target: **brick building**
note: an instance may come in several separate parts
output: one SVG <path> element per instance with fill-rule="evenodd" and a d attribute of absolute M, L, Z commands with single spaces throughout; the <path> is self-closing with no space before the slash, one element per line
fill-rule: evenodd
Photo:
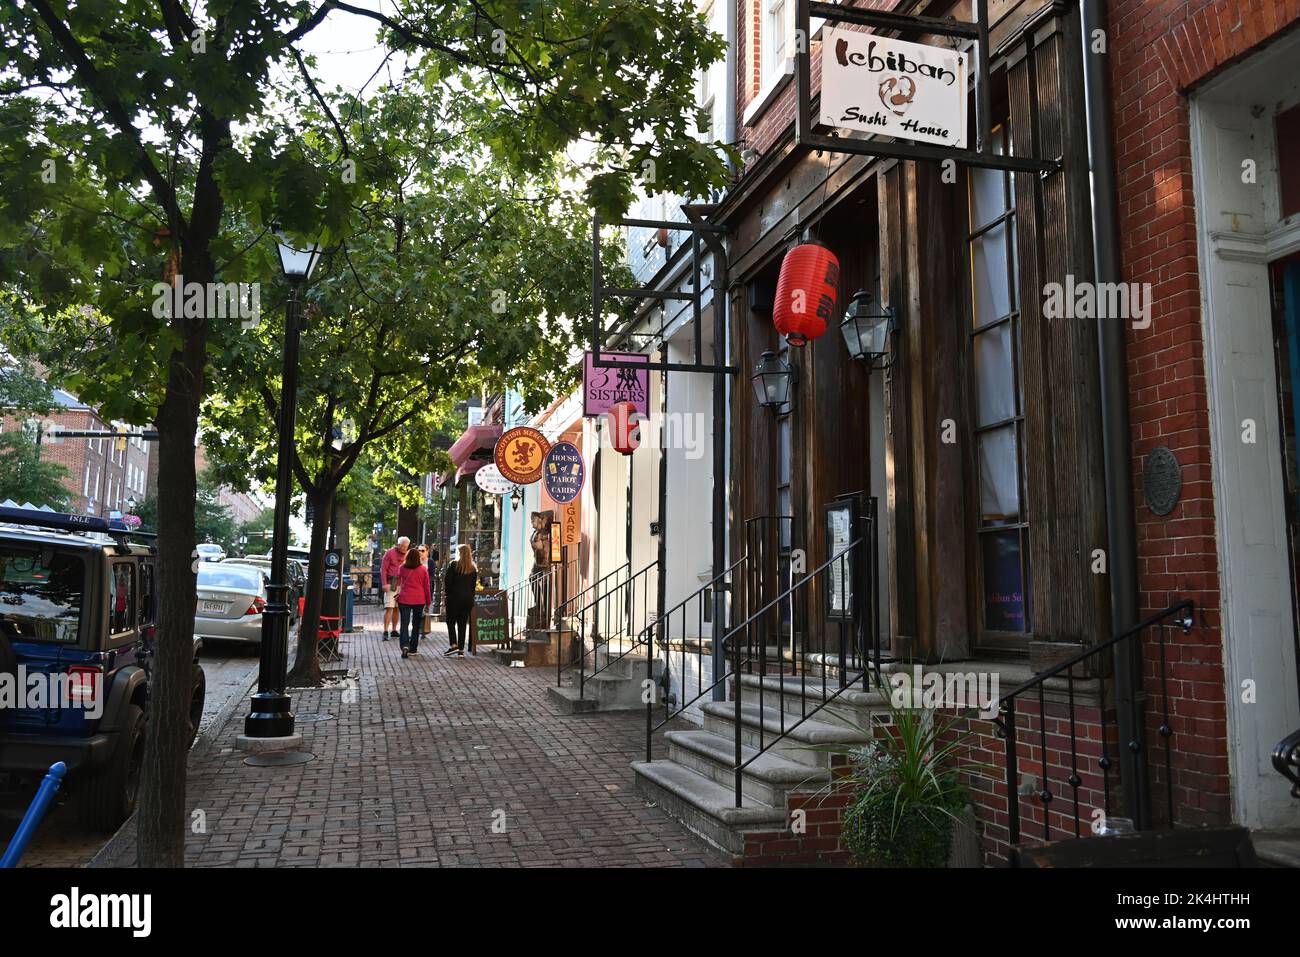
<path fill-rule="evenodd" d="M 120 422 L 106 422 L 91 408 L 65 390 L 54 389 L 54 406 L 49 416 L 41 421 L 41 455 L 43 459 L 63 465 L 70 473 L 64 483 L 71 498 L 70 507 L 73 512 L 107 517 L 113 511 L 128 511 L 130 502 L 144 500 L 151 459 L 151 445 L 138 437 L 121 442 L 108 438 L 49 438 L 50 431 L 139 431 L 139 429 Z M 5 431 L 23 427 L 23 419 L 5 414 L 2 425 Z"/>
<path fill-rule="evenodd" d="M 989 0 L 988 138 L 982 150 L 1043 167 L 1014 172 L 973 164 L 813 149 L 796 141 L 796 0 L 734 0 L 734 141 L 745 154 L 736 182 L 706 215 L 727 228 L 729 360 L 740 370 L 729 402 L 729 602 L 726 693 L 705 704 L 705 731 L 667 734 L 667 757 L 637 765 L 644 792 L 737 859 L 784 863 L 837 855 L 838 808 L 824 805 L 812 832 L 789 834 L 801 745 L 835 738 L 829 710 L 872 721 L 882 702 L 846 694 L 824 712 L 825 690 L 793 689 L 787 676 L 861 676 L 854 649 L 882 648 L 883 670 L 995 676 L 1003 693 L 1025 686 L 995 721 L 966 717 L 974 760 L 997 770 L 969 777 L 985 861 L 1006 861 L 1010 844 L 1069 839 L 1112 817 L 1133 815 L 1138 827 L 1243 824 L 1259 830 L 1298 825 L 1300 810 L 1270 753 L 1300 726 L 1296 600 L 1297 482 L 1294 381 L 1300 377 L 1300 73 L 1300 3 Z M 836 308 L 821 339 L 793 346 L 772 327 L 777 281 L 787 252 L 812 242 L 838 257 Z M 837 326 L 858 290 L 894 316 L 886 369 L 852 358 Z M 971 22 L 975 5 L 967 0 L 858 0 L 859 8 Z M 833 556 L 850 554 L 868 602 L 843 615 Z M 784 370 L 789 397 L 768 403 L 744 381 L 759 367 Z M 847 498 L 877 512 L 858 542 L 833 528 Z M 824 34 L 814 18 L 808 48 L 811 114 L 817 116 Z M 975 42 L 911 29 L 902 39 L 975 54 Z M 979 145 L 979 98 L 971 91 L 969 149 Z"/>
<path fill-rule="evenodd" d="M 1259 827 L 1296 826 L 1298 809 L 1267 758 L 1273 746 L 1300 725 L 1296 697 L 1296 569 L 1297 495 L 1295 386 L 1300 348 L 1300 81 L 1300 4 L 1293 0 L 1158 2 L 1117 1 L 1111 4 L 1112 80 L 1124 280 L 1151 284 L 1152 327 L 1129 332 L 1127 345 L 1135 479 L 1140 487 L 1148 454 L 1159 445 L 1169 448 L 1182 464 L 1183 491 L 1170 515 L 1138 512 L 1139 570 L 1144 610 L 1155 610 L 1175 594 L 1194 595 L 1204 612 L 1204 628 L 1176 648 L 1186 700 L 1181 709 L 1195 734 L 1180 784 L 1190 820 L 1217 823 L 1233 820 Z"/>

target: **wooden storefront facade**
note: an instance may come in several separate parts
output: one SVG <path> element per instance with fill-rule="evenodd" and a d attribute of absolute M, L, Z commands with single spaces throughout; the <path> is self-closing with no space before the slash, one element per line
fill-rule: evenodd
<path fill-rule="evenodd" d="M 744 553 L 747 520 L 776 515 L 782 548 L 805 550 L 807 568 L 828 557 L 822 509 L 837 496 L 860 491 L 876 498 L 879 510 L 881 635 L 893 655 L 925 662 L 1026 657 L 1035 642 L 1095 642 L 1110 635 L 1107 577 L 1095 571 L 1107 543 L 1095 321 L 1043 317 L 1044 284 L 1090 281 L 1093 273 L 1078 21 L 1063 3 L 994 4 L 993 102 L 1002 149 L 1064 161 L 1059 171 L 1043 176 L 846 155 L 795 154 L 788 122 L 779 136 L 763 126 L 782 121 L 779 97 L 745 134 L 767 148 L 713 217 L 731 226 L 731 354 L 743 373 L 732 394 L 731 552 Z M 783 254 L 805 240 L 830 246 L 841 262 L 838 315 L 861 288 L 896 312 L 895 361 L 886 371 L 870 371 L 849 357 L 836 320 L 808 347 L 786 347 L 771 324 L 771 302 Z M 781 352 L 798 372 L 793 401 L 779 410 L 761 407 L 745 380 L 766 349 Z M 815 597 L 802 622 L 813 648 L 825 630 Z"/>

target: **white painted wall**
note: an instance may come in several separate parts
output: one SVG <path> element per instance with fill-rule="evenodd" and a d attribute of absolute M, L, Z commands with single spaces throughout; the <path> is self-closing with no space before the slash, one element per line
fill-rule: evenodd
<path fill-rule="evenodd" d="M 1300 817 L 1287 781 L 1271 767 L 1271 749 L 1300 725 L 1300 706 L 1297 702 L 1295 646 L 1288 563 L 1276 375 L 1269 296 L 1268 263 L 1300 247 L 1300 223 L 1279 221 L 1273 115 L 1300 99 L 1300 76 L 1293 67 L 1300 52 L 1300 38 L 1291 38 L 1252 57 L 1192 98 L 1193 166 L 1201 264 L 1202 306 L 1212 429 L 1211 444 L 1218 536 L 1234 820 L 1251 827 L 1296 827 Z M 1242 182 L 1245 159 L 1255 160 L 1259 182 Z M 1243 442 L 1243 424 L 1248 418 L 1256 423 L 1256 442 Z M 1242 702 L 1245 681 L 1255 682 L 1255 702 Z"/>

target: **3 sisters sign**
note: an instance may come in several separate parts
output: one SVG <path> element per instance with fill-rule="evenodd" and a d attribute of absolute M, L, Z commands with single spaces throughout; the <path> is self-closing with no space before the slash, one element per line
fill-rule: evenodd
<path fill-rule="evenodd" d="M 967 138 L 966 112 L 968 68 L 967 55 L 951 49 L 914 43 L 826 25 L 824 29 L 821 86 L 821 122 L 826 125 L 963 149 Z"/>

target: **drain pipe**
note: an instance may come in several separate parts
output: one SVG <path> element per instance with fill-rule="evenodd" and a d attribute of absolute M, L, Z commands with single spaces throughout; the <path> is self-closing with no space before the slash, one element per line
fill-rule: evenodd
<path fill-rule="evenodd" d="M 1098 352 L 1103 441 L 1112 635 L 1120 635 L 1138 621 L 1135 511 L 1130 469 L 1132 453 L 1124 331 L 1120 317 L 1098 318 Z M 1109 46 L 1104 0 L 1080 0 L 1080 19 L 1090 181 L 1094 270 L 1097 284 L 1122 282 L 1117 215 L 1118 209 L 1107 52 L 1094 52 L 1094 37 L 1104 38 L 1103 51 Z M 1114 663 L 1120 770 L 1126 812 L 1140 830 L 1150 826 L 1146 755 L 1142 747 L 1140 643 L 1136 640 L 1114 646 Z"/>

